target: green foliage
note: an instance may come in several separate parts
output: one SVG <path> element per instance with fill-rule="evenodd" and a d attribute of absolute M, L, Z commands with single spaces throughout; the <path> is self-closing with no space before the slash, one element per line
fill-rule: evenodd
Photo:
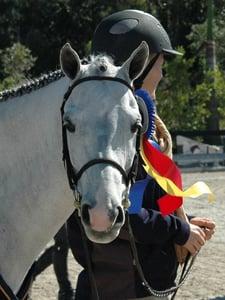
<path fill-rule="evenodd" d="M 33 74 L 36 75 L 59 67 L 59 52 L 64 43 L 69 41 L 81 57 L 87 55 L 87 45 L 91 40 L 92 36 L 97 25 L 103 17 L 116 11 L 127 8 L 146 9 L 147 0 L 111 0 L 107 1 L 97 0 L 51 0 L 47 1 L 43 0 L 9 0 L 11 5 L 11 9 L 6 9 L 9 31 L 11 32 L 9 39 L 0 28 L 0 40 L 7 37 L 7 47 L 12 42 L 18 40 L 32 51 L 33 55 L 37 58 L 36 65 Z M 13 24 L 10 24 L 9 17 L 13 20 Z M 15 12 L 12 14 L 12 7 Z"/>
<path fill-rule="evenodd" d="M 185 51 L 186 55 L 183 59 L 179 58 L 167 63 L 166 67 L 167 73 L 167 78 L 161 86 L 158 94 L 159 102 L 159 111 L 169 128 L 173 130 L 182 130 L 207 129 L 207 120 L 210 116 L 209 107 L 212 93 L 215 93 L 215 97 L 217 102 L 220 121 L 220 128 L 224 128 L 225 123 L 224 119 L 225 115 L 225 99 L 224 95 L 225 85 L 224 77 L 225 69 L 225 17 L 224 1 L 215 2 L 214 37 L 216 45 L 217 65 L 217 70 L 214 72 L 207 72 L 206 61 L 206 53 L 205 49 L 207 37 L 207 24 L 203 17 L 201 24 L 195 22 L 189 27 L 190 31 L 186 38 L 188 42 Z M 177 1 L 162 1 L 167 9 L 173 5 Z M 202 13 L 206 12 L 206 8 L 201 1 L 196 5 L 202 5 Z M 187 5 L 186 0 L 179 5 Z M 182 23 L 177 27 L 182 29 Z M 164 10 L 160 10 L 160 14 L 163 14 Z M 194 13 L 191 17 L 195 19 Z M 176 14 L 175 18 L 180 18 Z M 172 33 L 174 36 L 176 33 Z M 182 13 L 180 14 L 184 17 Z"/>
<path fill-rule="evenodd" d="M 224 94 L 225 88 L 225 79 L 224 81 L 225 76 L 225 72 L 218 69 L 217 69 L 215 73 L 215 86 L 216 96 L 218 103 L 218 108 L 220 116 L 220 126 L 221 128 L 225 128 L 225 92 Z"/>
<path fill-rule="evenodd" d="M 202 82 L 198 83 L 193 87 L 192 80 L 190 71 L 193 67 L 194 59 L 188 59 L 177 57 L 172 61 L 170 61 L 165 64 L 166 76 L 158 90 L 157 98 L 159 99 L 157 106 L 160 115 L 167 125 L 170 130 L 202 130 L 206 129 L 206 124 L 209 114 L 208 106 L 211 98 L 211 94 L 215 91 L 215 96 L 217 100 L 219 115 L 220 113 L 220 124 L 221 128 L 225 128 L 225 80 L 224 82 L 225 73 L 217 68 L 215 72 L 211 71 L 205 72 Z"/>
<path fill-rule="evenodd" d="M 16 41 L 19 36 L 20 32 L 20 28 L 19 23 L 20 19 L 19 4 L 19 0 L 1 0 L 0 4 L 1 6 L 0 28 L 0 49 L 3 49 L 9 46 L 12 41 Z"/>
<path fill-rule="evenodd" d="M 1 83 L 0 88 L 2 89 L 6 89 L 21 83 L 26 80 L 27 77 L 36 60 L 31 54 L 31 51 L 24 46 L 19 43 L 15 43 L 12 47 L 0 51 L 1 59 L 2 71 L 4 78 L 4 79 Z"/>
<path fill-rule="evenodd" d="M 205 21 L 203 24 L 196 24 L 192 26 L 192 30 L 190 34 L 189 33 L 188 38 L 191 42 L 190 48 L 195 55 L 197 53 L 199 57 L 204 58 L 205 56 L 205 48 L 207 37 L 207 25 Z M 222 19 L 219 15 L 214 25 L 214 38 L 216 50 L 217 63 L 219 67 L 225 70 L 225 38 L 224 40 L 225 32 L 225 18 Z"/>
<path fill-rule="evenodd" d="M 166 29 L 171 39 L 173 46 L 178 46 L 183 45 L 186 49 L 190 43 L 186 36 L 191 32 L 191 28 L 192 24 L 197 24 L 201 23 L 205 20 L 206 16 L 206 1 L 186 0 L 151 0 L 149 6 L 150 12 L 158 18 Z"/>
<path fill-rule="evenodd" d="M 192 60 L 186 60 L 182 57 L 178 56 L 171 61 L 166 62 L 165 67 L 164 66 L 166 75 L 159 87 L 157 95 L 157 99 L 159 99 L 157 105 L 159 114 L 165 122 L 170 130 L 183 129 L 187 129 L 190 125 L 190 116 L 188 110 L 189 99 L 191 94 L 191 88 L 189 80 L 189 69 L 192 65 Z M 183 52 L 180 48 L 179 50 Z"/>

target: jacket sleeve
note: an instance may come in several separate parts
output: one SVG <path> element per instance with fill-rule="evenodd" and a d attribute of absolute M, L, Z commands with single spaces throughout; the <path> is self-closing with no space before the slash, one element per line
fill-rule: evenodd
<path fill-rule="evenodd" d="M 166 243 L 169 239 L 180 245 L 184 245 L 189 238 L 190 230 L 190 226 L 174 215 L 162 216 L 159 210 L 157 203 L 157 199 L 163 196 L 164 192 L 154 180 L 150 180 L 146 188 L 143 198 L 143 207 L 148 210 L 149 216 L 147 222 L 143 222 L 142 218 L 135 214 L 130 216 L 130 220 L 133 231 L 136 239 L 140 242 L 146 244 L 159 244 Z"/>
<path fill-rule="evenodd" d="M 165 217 L 162 216 L 160 212 L 155 210 L 149 209 L 149 217 L 147 223 L 144 223 L 142 219 L 138 215 L 134 214 L 135 215 L 130 215 L 130 220 L 133 232 L 135 237 L 137 241 L 146 244 L 164 244 L 169 240 L 173 240 L 173 242 L 180 245 L 184 245 L 188 239 L 190 233 L 190 229 L 189 225 L 181 220 L 177 217 L 173 215 L 169 215 Z"/>

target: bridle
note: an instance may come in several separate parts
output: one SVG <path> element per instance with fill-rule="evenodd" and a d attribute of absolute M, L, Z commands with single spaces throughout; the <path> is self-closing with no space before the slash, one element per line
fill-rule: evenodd
<path fill-rule="evenodd" d="M 84 82 L 96 80 L 112 81 L 118 82 L 124 85 L 134 93 L 133 89 L 130 84 L 126 81 L 122 79 L 117 77 L 103 76 L 89 76 L 74 81 L 72 85 L 68 89 L 64 96 L 63 101 L 61 108 L 62 132 L 62 137 L 63 155 L 62 159 L 66 168 L 69 185 L 74 195 L 74 204 L 76 209 L 80 210 L 82 196 L 77 187 L 78 182 L 84 173 L 88 169 L 93 166 L 99 164 L 106 164 L 111 166 L 115 168 L 120 172 L 122 176 L 126 186 L 126 190 L 124 198 L 121 203 L 126 210 L 129 207 L 130 203 L 128 196 L 130 184 L 134 181 L 137 174 L 138 164 L 138 160 L 140 149 L 140 139 L 141 133 L 140 128 L 138 129 L 136 143 L 136 153 L 131 168 L 128 173 L 115 161 L 107 158 L 99 158 L 93 159 L 84 164 L 79 171 L 76 171 L 71 161 L 70 156 L 68 145 L 67 134 L 66 129 L 63 125 L 64 109 L 66 103 L 75 87 L 76 87 Z"/>

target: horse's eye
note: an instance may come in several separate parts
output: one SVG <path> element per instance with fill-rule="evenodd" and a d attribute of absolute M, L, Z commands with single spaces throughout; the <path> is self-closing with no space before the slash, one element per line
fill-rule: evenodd
<path fill-rule="evenodd" d="M 142 128 L 142 125 L 140 121 L 139 121 L 135 122 L 135 123 L 131 125 L 131 131 L 132 133 L 136 133 L 138 130 Z"/>
<path fill-rule="evenodd" d="M 68 119 L 64 119 L 63 123 L 63 127 L 65 127 L 68 131 L 72 133 L 75 132 L 75 125 L 71 122 L 72 121 Z"/>

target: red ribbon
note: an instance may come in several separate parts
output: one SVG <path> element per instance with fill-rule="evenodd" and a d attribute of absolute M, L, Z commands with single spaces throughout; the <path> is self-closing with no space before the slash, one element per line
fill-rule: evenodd
<path fill-rule="evenodd" d="M 143 150 L 146 158 L 150 165 L 160 176 L 165 177 L 171 180 L 180 189 L 182 189 L 182 180 L 180 170 L 172 160 L 153 146 L 150 143 L 144 135 L 143 138 Z M 181 206 L 183 202 L 183 198 L 179 196 L 174 196 L 167 194 L 157 200 L 158 205 L 162 215 L 167 215 L 173 212 Z"/>

